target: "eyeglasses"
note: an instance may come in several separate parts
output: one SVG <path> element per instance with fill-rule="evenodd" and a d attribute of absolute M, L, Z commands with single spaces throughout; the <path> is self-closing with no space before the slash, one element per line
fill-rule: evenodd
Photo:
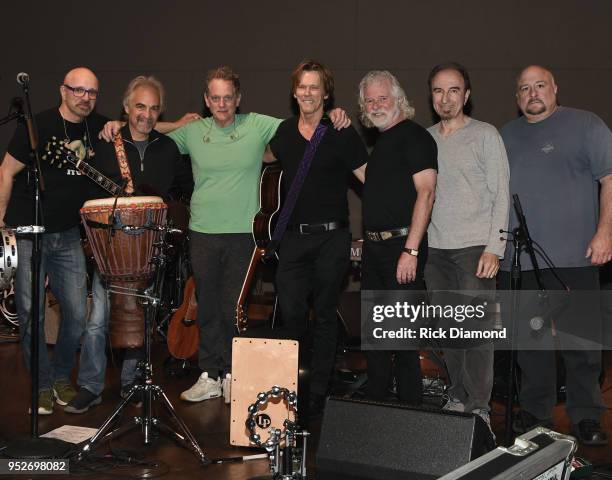
<path fill-rule="evenodd" d="M 82 97 L 86 94 L 88 94 L 89 98 L 92 99 L 96 99 L 98 95 L 98 90 L 92 89 L 86 89 L 82 87 L 72 87 L 68 85 L 64 84 L 63 85 L 64 87 L 68 89 L 77 97 Z"/>
<path fill-rule="evenodd" d="M 223 99 L 224 103 L 228 103 L 232 102 L 236 99 L 236 95 L 228 95 L 221 97 L 222 96 L 212 95 L 214 96 L 209 96 L 208 99 L 212 102 L 216 104 L 220 102 Z"/>

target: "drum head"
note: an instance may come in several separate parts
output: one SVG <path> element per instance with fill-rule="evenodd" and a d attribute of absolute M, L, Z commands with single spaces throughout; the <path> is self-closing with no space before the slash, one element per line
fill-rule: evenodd
<path fill-rule="evenodd" d="M 117 206 L 135 205 L 158 204 L 164 203 L 162 198 L 154 196 L 133 196 L 131 197 L 114 197 L 90 200 L 85 202 L 82 208 L 105 207 L 107 206 L 112 208 L 116 201 Z"/>

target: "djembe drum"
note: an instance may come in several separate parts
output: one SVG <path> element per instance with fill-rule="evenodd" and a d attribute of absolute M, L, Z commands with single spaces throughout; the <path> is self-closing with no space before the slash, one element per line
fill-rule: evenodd
<path fill-rule="evenodd" d="M 80 211 L 87 237 L 92 248 L 95 260 L 102 277 L 111 286 L 110 303 L 109 334 L 112 347 L 125 348 L 141 347 L 144 341 L 144 309 L 137 294 L 147 287 L 154 272 L 153 257 L 156 243 L 160 233 L 157 227 L 165 224 L 167 208 L 160 197 L 121 197 L 92 200 L 85 203 Z"/>

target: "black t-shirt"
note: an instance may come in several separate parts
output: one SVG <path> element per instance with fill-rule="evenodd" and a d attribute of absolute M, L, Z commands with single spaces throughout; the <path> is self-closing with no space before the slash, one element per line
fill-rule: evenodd
<path fill-rule="evenodd" d="M 80 223 L 79 211 L 87 197 L 90 180 L 71 166 L 58 168 L 41 158 L 41 170 L 46 190 L 42 195 L 42 221 L 46 232 L 62 232 Z M 98 150 L 98 134 L 108 119 L 94 112 L 89 115 L 85 121 L 78 123 L 63 121 L 58 109 L 54 108 L 40 113 L 35 117 L 39 135 L 39 150 L 41 157 L 49 140 L 54 136 L 61 140 L 68 138 L 70 141 L 80 139 L 88 149 Z M 5 223 L 10 226 L 31 225 L 33 221 L 33 209 L 32 194 L 28 185 L 29 170 L 25 168 L 15 176 L 11 195 L 5 216 Z M 26 128 L 20 123 L 6 151 L 19 161 L 28 166 L 30 160 L 30 152 Z M 88 154 L 86 161 L 95 165 L 95 154 L 91 159 Z"/>
<path fill-rule="evenodd" d="M 125 126 L 121 131 L 124 142 L 124 147 L 135 189 L 135 195 L 153 195 L 166 198 L 170 189 L 176 187 L 182 191 L 187 197 L 193 189 L 193 181 L 190 161 L 181 155 L 175 142 L 169 137 L 154 130 L 149 133 L 149 140 L 141 155 L 135 141 L 131 139 L 129 127 Z M 120 186 L 123 182 L 119 169 L 113 142 L 102 142 L 98 147 L 96 158 L 98 170 Z M 100 198 L 109 197 L 110 194 L 92 182 L 90 198 Z"/>
<path fill-rule="evenodd" d="M 425 169 L 437 169 L 437 147 L 434 139 L 423 127 L 409 120 L 405 120 L 380 134 L 368 164 L 362 204 L 364 228 L 368 230 L 379 231 L 410 226 L 414 205 L 417 195 L 412 176 Z"/>
<path fill-rule="evenodd" d="M 368 161 L 367 152 L 361 138 L 352 126 L 338 131 L 330 125 L 318 146 L 307 176 L 299 195 L 289 223 L 319 223 L 333 221 L 348 221 L 348 202 L 347 198 L 348 180 L 353 171 Z M 297 116 L 282 122 L 270 143 L 274 156 L 282 163 L 283 173 L 281 185 L 283 194 L 286 195 L 296 174 L 299 165 L 309 142 L 299 133 Z"/>

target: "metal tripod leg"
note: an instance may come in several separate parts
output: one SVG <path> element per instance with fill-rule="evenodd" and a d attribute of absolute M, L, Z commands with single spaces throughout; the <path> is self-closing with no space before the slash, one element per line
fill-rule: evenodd
<path fill-rule="evenodd" d="M 140 425 L 145 446 L 150 444 L 153 427 L 157 427 L 177 439 L 185 446 L 192 449 L 203 465 L 208 465 L 210 462 L 185 424 L 180 418 L 160 386 L 153 384 L 153 372 L 151 360 L 151 342 L 150 335 L 152 320 L 156 318 L 162 290 L 166 261 L 166 232 L 172 229 L 166 226 L 161 231 L 160 242 L 153 245 L 159 248 L 159 254 L 154 257 L 154 262 L 157 267 L 154 280 L 151 288 L 142 292 L 134 292 L 128 293 L 146 299 L 144 344 L 145 350 L 145 360 L 138 364 L 142 374 L 140 383 L 132 387 L 128 394 L 79 453 L 77 457 L 80 460 L 93 449 L 100 438 L 105 437 L 111 438 L 122 434 L 134 427 L 134 425 L 127 429 L 119 429 L 105 434 L 135 394 L 141 390 L 143 394 L 143 404 L 141 416 L 134 417 L 135 424 Z M 183 436 L 171 429 L 152 416 L 152 403 L 155 398 L 159 398 L 166 409 L 179 426 Z"/>
<path fill-rule="evenodd" d="M 78 459 L 81 460 L 83 456 L 91 452 L 100 438 L 113 438 L 121 435 L 134 428 L 137 425 L 132 425 L 126 428 L 117 429 L 113 431 L 108 431 L 111 426 L 120 415 L 125 407 L 129 402 L 132 396 L 136 393 L 135 388 L 133 388 L 128 396 L 121 401 L 121 402 L 104 422 L 98 430 L 82 448 L 78 455 Z"/>
<path fill-rule="evenodd" d="M 157 385 L 135 385 L 128 394 L 105 421 L 100 428 L 81 450 L 78 456 L 79 460 L 92 451 L 100 439 L 109 439 L 118 437 L 139 426 L 143 433 L 143 443 L 147 445 L 151 443 L 151 437 L 153 426 L 171 436 L 184 446 L 191 449 L 205 466 L 211 462 L 206 456 L 193 435 L 177 413 L 161 387 Z M 142 415 L 134 417 L 134 424 L 111 431 L 109 431 L 110 427 L 123 411 L 130 401 L 141 389 L 144 396 Z M 152 403 L 153 399 L 159 399 L 166 410 L 178 425 L 182 435 L 152 416 Z"/>
<path fill-rule="evenodd" d="M 167 434 L 173 434 L 176 439 L 180 441 L 193 450 L 196 455 L 200 457 L 201 462 L 208 465 L 210 461 L 205 455 L 195 438 L 181 418 L 179 417 L 170 401 L 161 387 L 157 385 L 152 385 L 151 388 L 154 389 L 155 397 L 159 399 L 171 417 L 174 419 L 183 435 L 180 434 L 161 422 L 157 421 L 157 426 L 161 429 L 165 430 Z"/>

